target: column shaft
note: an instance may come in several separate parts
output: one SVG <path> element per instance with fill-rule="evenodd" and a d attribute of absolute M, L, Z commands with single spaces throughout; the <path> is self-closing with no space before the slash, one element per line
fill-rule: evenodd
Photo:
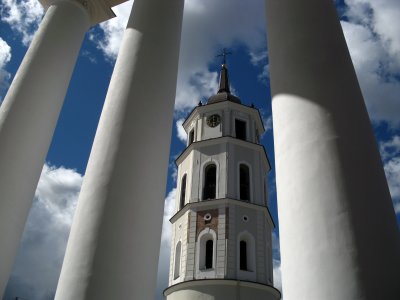
<path fill-rule="evenodd" d="M 68 1 L 58 1 L 48 9 L 44 18 L 18 70 L 0 109 L 0 237 L 2 241 L 0 249 L 0 296 L 2 295 L 10 273 L 34 194 L 62 105 L 79 50 L 85 33 L 89 26 L 89 16 L 82 6 Z"/>
<path fill-rule="evenodd" d="M 363 299 L 398 299 L 400 291 L 399 235 L 389 192 L 379 154 L 363 99 L 336 12 L 333 0 L 266 0 L 268 43 L 271 79 L 277 189 L 282 269 L 283 296 L 285 300 L 306 299 L 312 300 Z"/>
<path fill-rule="evenodd" d="M 153 299 L 155 290 L 169 152 L 176 84 L 181 27 L 184 0 L 135 0 L 130 18 L 122 43 L 111 81 L 83 183 L 56 294 L 56 300 L 121 299 Z"/>

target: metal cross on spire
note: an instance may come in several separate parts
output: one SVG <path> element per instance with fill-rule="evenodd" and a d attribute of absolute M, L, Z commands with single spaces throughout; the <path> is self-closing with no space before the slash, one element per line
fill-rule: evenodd
<path fill-rule="evenodd" d="M 226 65 L 226 59 L 227 55 L 229 55 L 233 53 L 231 52 L 230 52 L 226 49 L 228 48 L 223 48 L 222 53 L 216 56 L 217 57 L 223 57 L 223 65 Z"/>

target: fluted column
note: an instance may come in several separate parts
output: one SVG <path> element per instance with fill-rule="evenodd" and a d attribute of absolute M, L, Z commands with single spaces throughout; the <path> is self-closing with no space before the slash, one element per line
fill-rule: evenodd
<path fill-rule="evenodd" d="M 0 108 L 0 238 L 1 242 L 0 251 L 0 296 L 4 293 L 4 289 L 13 265 L 18 246 L 41 172 L 76 60 L 84 35 L 90 24 L 89 14 L 81 4 L 71 1 L 64 0 L 55 2 L 49 7 L 39 28 L 18 70 L 6 96 Z"/>
<path fill-rule="evenodd" d="M 399 236 L 392 204 L 381 161 L 366 109 L 337 15 L 333 0 L 266 0 L 268 43 L 271 79 L 276 171 L 282 270 L 283 296 L 285 300 L 306 299 L 310 300 L 365 299 L 398 299 L 400 292 Z"/>
<path fill-rule="evenodd" d="M 135 0 L 129 22 L 125 33 L 112 77 L 90 157 L 76 211 L 56 294 L 56 300 L 147 299 L 154 299 L 160 241 L 174 103 L 183 8 L 184 0 Z"/>

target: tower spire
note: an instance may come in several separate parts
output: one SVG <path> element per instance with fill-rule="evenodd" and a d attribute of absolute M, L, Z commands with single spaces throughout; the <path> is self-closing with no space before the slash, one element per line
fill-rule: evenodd
<path fill-rule="evenodd" d="M 229 85 L 228 72 L 226 65 L 226 56 L 233 53 L 229 52 L 228 52 L 226 48 L 224 48 L 221 54 L 220 54 L 215 57 L 222 57 L 222 62 L 220 76 L 219 89 L 217 93 L 209 98 L 207 102 L 207 104 L 217 103 L 218 102 L 229 101 L 233 102 L 238 103 L 240 104 L 241 102 L 239 98 L 231 94 Z"/>
<path fill-rule="evenodd" d="M 222 64 L 221 67 L 220 80 L 219 84 L 219 88 L 218 93 L 222 93 L 225 92 L 230 94 L 229 82 L 228 75 L 228 71 L 225 64 Z"/>
<path fill-rule="evenodd" d="M 230 94 L 229 81 L 228 75 L 228 71 L 226 67 L 226 59 L 227 55 L 232 54 L 231 52 L 227 51 L 227 49 L 225 48 L 223 48 L 222 53 L 216 56 L 218 57 L 222 57 L 223 59 L 221 67 L 220 80 L 219 84 L 219 88 L 218 93 L 222 93 L 225 92 Z"/>

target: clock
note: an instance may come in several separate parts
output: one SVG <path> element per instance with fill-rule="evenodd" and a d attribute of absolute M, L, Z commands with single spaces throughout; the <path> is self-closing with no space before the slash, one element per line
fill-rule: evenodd
<path fill-rule="evenodd" d="M 221 117 L 217 114 L 213 114 L 213 115 L 208 116 L 206 122 L 207 120 L 207 125 L 210 127 L 215 127 L 219 125 L 221 121 Z"/>

